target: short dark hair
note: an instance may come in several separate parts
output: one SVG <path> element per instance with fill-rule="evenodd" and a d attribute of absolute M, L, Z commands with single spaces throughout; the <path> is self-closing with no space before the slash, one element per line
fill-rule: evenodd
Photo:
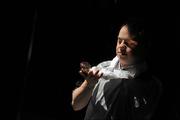
<path fill-rule="evenodd" d="M 137 41 L 138 43 L 139 44 L 137 50 L 136 48 L 134 52 L 139 53 L 142 55 L 143 53 L 144 55 L 144 57 L 148 57 L 148 56 L 150 49 L 151 46 L 150 37 L 149 35 L 151 35 L 144 29 L 148 27 L 144 25 L 146 25 L 145 23 L 145 19 L 140 17 L 135 17 L 137 18 L 130 18 L 125 21 L 123 25 L 122 23 L 121 29 L 123 26 L 127 26 L 128 30 L 130 34 L 130 36 L 132 39 Z M 148 33 L 148 38 L 147 36 Z M 146 37 L 145 35 L 146 33 Z"/>
<path fill-rule="evenodd" d="M 127 20 L 126 21 L 122 26 L 123 28 L 123 26 L 127 26 L 129 32 L 132 39 L 137 40 L 139 42 L 145 42 L 146 41 L 145 38 L 145 34 L 144 36 L 145 32 L 145 26 L 144 19 L 140 18 L 130 18 Z"/>

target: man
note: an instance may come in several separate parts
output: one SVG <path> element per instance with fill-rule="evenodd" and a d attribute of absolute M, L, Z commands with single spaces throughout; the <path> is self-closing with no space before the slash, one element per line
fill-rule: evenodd
<path fill-rule="evenodd" d="M 88 105 L 85 117 L 85 120 L 151 120 L 152 117 L 158 102 L 161 91 L 161 83 L 151 75 L 151 73 L 148 69 L 146 62 L 148 43 L 147 39 L 145 39 L 144 23 L 139 20 L 134 20 L 126 23 L 120 28 L 116 47 L 116 56 L 113 60 L 100 63 L 97 67 L 91 67 L 87 62 L 81 63 L 81 68 L 80 73 L 85 79 L 83 83 L 77 88 L 73 91 L 72 96 L 72 106 L 75 111 L 83 108 Z"/>

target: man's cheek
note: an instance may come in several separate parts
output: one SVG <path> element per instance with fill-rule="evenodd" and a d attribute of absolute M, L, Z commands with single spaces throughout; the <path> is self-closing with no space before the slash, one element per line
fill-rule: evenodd
<path fill-rule="evenodd" d="M 126 51 L 129 55 L 130 54 L 132 53 L 132 49 L 128 47 L 127 47 Z"/>

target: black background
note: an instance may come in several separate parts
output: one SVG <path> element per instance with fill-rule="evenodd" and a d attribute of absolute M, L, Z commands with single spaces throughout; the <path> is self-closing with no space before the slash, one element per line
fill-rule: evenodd
<path fill-rule="evenodd" d="M 116 0 L 118 1 L 98 0 L 89 0 L 85 1 L 63 1 L 55 3 L 51 2 L 37 3 L 24 3 L 20 5 L 7 4 L 3 11 L 2 23 L 3 27 L 2 48 L 3 71 L 5 71 L 5 77 L 2 77 L 2 81 L 5 82 L 4 89 L 2 90 L 4 97 L 1 98 L 6 102 L 1 104 L 5 105 L 4 111 L 8 113 L 7 118 L 12 117 L 17 120 L 46 120 L 77 119 L 79 120 L 83 118 L 85 109 L 78 112 L 74 112 L 71 107 L 71 93 L 75 86 L 76 80 L 82 80 L 81 76 L 78 73 L 80 61 L 88 61 L 93 65 L 95 65 L 102 61 L 112 59 L 115 55 L 115 51 L 116 39 L 118 28 L 117 24 L 122 24 L 123 21 L 130 17 L 142 17 L 145 19 L 148 26 L 148 30 L 151 31 L 152 48 L 150 52 L 150 64 L 154 74 L 163 82 L 163 94 L 161 98 L 157 114 L 157 118 L 162 119 L 179 119 L 178 88 L 178 68 L 179 64 L 178 41 L 178 35 L 179 23 L 177 14 L 172 9 L 170 10 L 165 6 L 159 6 L 159 4 L 149 3 L 144 3 L 141 5 L 137 2 L 132 3 Z M 33 40 L 32 55 L 30 61 L 27 59 L 30 43 Z"/>

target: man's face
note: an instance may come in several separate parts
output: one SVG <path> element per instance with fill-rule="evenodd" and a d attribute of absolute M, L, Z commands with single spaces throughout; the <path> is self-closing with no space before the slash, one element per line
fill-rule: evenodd
<path fill-rule="evenodd" d="M 124 63 L 132 63 L 134 61 L 135 57 L 133 53 L 135 48 L 138 46 L 138 42 L 132 39 L 129 33 L 127 26 L 123 26 L 120 30 L 118 36 L 118 38 L 116 48 L 116 53 L 120 60 L 121 61 Z"/>

